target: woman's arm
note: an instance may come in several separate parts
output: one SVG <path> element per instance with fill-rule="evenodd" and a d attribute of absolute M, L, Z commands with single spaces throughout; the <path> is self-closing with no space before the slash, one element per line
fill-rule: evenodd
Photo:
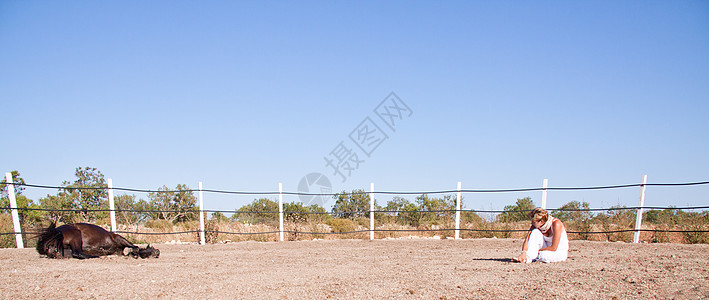
<path fill-rule="evenodd" d="M 552 224 L 553 229 L 553 233 L 552 244 L 548 247 L 540 249 L 540 251 L 556 251 L 558 247 L 560 240 L 562 231 L 564 227 L 563 228 L 563 224 L 560 220 L 556 219 Z"/>
<path fill-rule="evenodd" d="M 526 253 L 528 246 L 528 242 L 531 232 L 534 228 L 534 226 L 531 226 L 523 242 L 522 248 L 522 252 L 518 258 L 517 260 L 520 262 L 526 262 L 527 256 L 526 258 Z"/>
<path fill-rule="evenodd" d="M 534 226 L 531 226 L 523 242 L 522 249 L 522 251 L 526 251 L 528 247 L 529 235 L 530 237 L 531 232 L 534 228 Z"/>

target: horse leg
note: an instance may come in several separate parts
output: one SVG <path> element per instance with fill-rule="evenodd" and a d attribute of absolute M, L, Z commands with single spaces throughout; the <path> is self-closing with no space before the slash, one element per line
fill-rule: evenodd
<path fill-rule="evenodd" d="M 116 234 L 114 234 L 114 240 L 116 243 L 118 245 L 122 247 L 138 248 L 139 247 L 135 245 L 120 235 Z"/>
<path fill-rule="evenodd" d="M 57 232 L 50 238 L 51 242 L 47 242 L 45 248 L 47 256 L 51 258 L 63 258 L 64 256 L 63 236 L 61 232 Z"/>
<path fill-rule="evenodd" d="M 54 257 L 52 258 L 56 258 L 60 255 L 58 254 L 61 253 L 61 258 L 65 258 L 63 241 L 63 237 L 61 233 L 59 233 L 58 237 L 55 241 L 55 245 L 54 246 L 55 248 Z"/>
<path fill-rule="evenodd" d="M 82 247 L 78 247 L 70 246 L 70 247 L 72 250 L 72 257 L 79 259 L 94 258 L 98 258 L 99 256 L 92 255 L 84 253 L 81 248 Z"/>
<path fill-rule="evenodd" d="M 83 253 L 83 243 L 81 233 L 79 230 L 73 229 L 75 230 L 68 230 L 63 232 L 64 238 L 64 244 L 68 244 L 72 252 L 72 257 L 79 259 L 93 258 L 97 258 L 98 256 L 91 255 Z"/>
<path fill-rule="evenodd" d="M 97 258 L 98 256 L 91 255 L 84 253 L 83 254 L 81 241 L 79 238 L 79 242 L 74 242 L 70 243 L 70 247 L 72 251 L 72 257 L 80 259 L 93 258 Z"/>
<path fill-rule="evenodd" d="M 121 255 L 125 255 L 124 253 L 124 249 L 127 248 L 131 248 L 131 253 L 132 253 L 137 249 L 139 249 L 139 247 L 133 244 L 129 241 L 120 235 L 116 234 L 112 234 L 115 246 L 118 250 L 120 250 Z"/>
<path fill-rule="evenodd" d="M 47 244 L 47 256 L 51 258 L 66 258 L 65 256 L 64 237 L 62 232 L 56 232 L 51 238 L 52 242 Z"/>

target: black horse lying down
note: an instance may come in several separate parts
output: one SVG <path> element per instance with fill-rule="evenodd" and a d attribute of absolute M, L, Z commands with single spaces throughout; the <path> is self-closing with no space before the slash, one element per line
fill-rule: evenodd
<path fill-rule="evenodd" d="M 135 258 L 142 258 L 159 257 L 160 251 L 149 245 L 145 248 L 140 248 L 119 235 L 108 231 L 99 226 L 85 223 L 77 223 L 64 225 L 57 227 L 53 223 L 39 235 L 36 250 L 41 255 L 45 255 L 49 258 L 65 258 L 72 257 L 81 259 L 90 258 L 95 258 L 99 256 L 117 254 L 124 255 L 124 248 L 131 248 L 129 255 Z"/>

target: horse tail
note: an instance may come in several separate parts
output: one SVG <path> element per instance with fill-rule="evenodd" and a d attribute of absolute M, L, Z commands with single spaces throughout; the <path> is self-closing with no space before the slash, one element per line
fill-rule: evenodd
<path fill-rule="evenodd" d="M 36 247 L 37 252 L 41 255 L 46 255 L 49 257 L 55 258 L 63 248 L 63 235 L 61 231 L 56 230 L 56 223 L 51 223 L 48 228 L 44 229 L 38 236 L 38 239 Z"/>

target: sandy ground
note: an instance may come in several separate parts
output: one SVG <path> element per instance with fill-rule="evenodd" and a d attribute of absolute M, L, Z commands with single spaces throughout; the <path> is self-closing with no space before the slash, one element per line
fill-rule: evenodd
<path fill-rule="evenodd" d="M 503 239 L 444 240 L 421 239 L 403 240 L 332 240 L 285 242 L 246 242 L 206 245 L 154 245 L 162 251 L 159 259 L 138 259 L 116 256 L 85 260 L 68 259 L 54 260 L 41 257 L 32 249 L 0 249 L 0 299 L 30 298 L 97 298 L 101 299 L 176 298 L 244 298 L 289 299 L 312 298 L 473 298 L 569 298 L 584 299 L 671 298 L 686 299 L 709 298 L 709 245 L 659 244 L 636 244 L 578 241 L 572 241 L 569 261 L 552 264 L 537 263 L 523 264 L 509 262 L 521 246 L 521 240 Z"/>

